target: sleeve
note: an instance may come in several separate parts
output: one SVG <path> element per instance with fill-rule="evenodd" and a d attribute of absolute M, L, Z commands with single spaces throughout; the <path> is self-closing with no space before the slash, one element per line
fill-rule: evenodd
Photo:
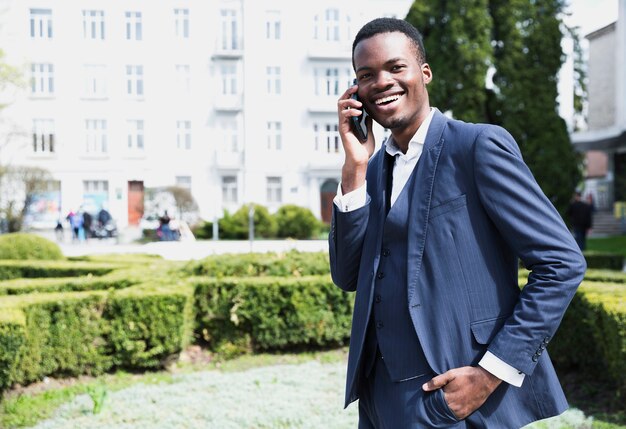
<path fill-rule="evenodd" d="M 486 212 L 505 240 L 530 271 L 527 283 L 522 290 L 511 315 L 488 346 L 488 351 L 496 357 L 527 375 L 532 374 L 540 356 L 553 336 L 572 298 L 584 275 L 586 264 L 574 240 L 557 211 L 542 191 L 522 158 L 519 148 L 510 134 L 500 127 L 487 126 L 479 135 L 474 143 L 474 178 L 479 197 Z"/>
<path fill-rule="evenodd" d="M 498 358 L 488 351 L 487 351 L 479 363 L 480 366 L 503 381 L 516 387 L 521 387 L 525 377 L 525 374 Z"/>
<path fill-rule="evenodd" d="M 367 194 L 366 190 L 367 188 L 367 181 L 362 186 L 344 195 L 343 194 L 341 188 L 341 183 L 339 183 L 336 197 L 332 200 L 338 209 L 342 212 L 348 212 L 362 207 L 366 204 Z"/>

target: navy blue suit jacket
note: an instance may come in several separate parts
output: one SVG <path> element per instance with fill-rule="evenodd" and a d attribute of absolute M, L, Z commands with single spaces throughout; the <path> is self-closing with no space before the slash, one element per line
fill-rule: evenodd
<path fill-rule="evenodd" d="M 568 407 L 545 348 L 555 332 L 568 305 L 583 277 L 586 266 L 579 249 L 558 213 L 539 187 L 525 163 L 513 138 L 502 128 L 484 124 L 471 124 L 449 119 L 436 111 L 428 131 L 409 207 L 407 293 L 412 326 L 419 338 L 430 366 L 438 375 L 450 369 L 476 364 L 487 350 L 527 375 L 520 389 L 503 382 L 476 413 L 490 427 L 518 428 L 529 422 L 561 413 Z M 343 290 L 356 292 L 350 345 L 345 406 L 358 398 L 358 374 L 365 333 L 372 306 L 374 277 L 380 257 L 382 223 L 385 215 L 385 178 L 383 174 L 384 147 L 370 159 L 367 172 L 367 202 L 364 207 L 345 213 L 334 210 L 329 240 L 332 280 Z M 531 272 L 524 289 L 518 287 L 518 257 Z"/>

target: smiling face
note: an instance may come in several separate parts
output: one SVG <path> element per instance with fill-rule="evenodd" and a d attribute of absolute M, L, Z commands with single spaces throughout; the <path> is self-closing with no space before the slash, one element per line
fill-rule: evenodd
<path fill-rule="evenodd" d="M 417 50 L 408 37 L 400 32 L 387 32 L 377 34 L 358 43 L 354 50 L 353 60 L 358 82 L 358 95 L 368 113 L 373 119 L 384 127 L 390 129 L 397 144 L 401 147 L 408 143 L 430 111 L 428 93 L 425 86 L 433 79 L 429 65 L 418 60 Z"/>

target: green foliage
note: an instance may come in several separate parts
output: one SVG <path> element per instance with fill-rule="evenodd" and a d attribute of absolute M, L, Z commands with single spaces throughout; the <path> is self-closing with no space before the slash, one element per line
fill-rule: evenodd
<path fill-rule="evenodd" d="M 232 215 L 225 211 L 223 217 L 219 222 L 219 233 L 221 238 L 230 239 L 247 239 L 249 232 L 249 205 L 243 205 Z M 254 208 L 254 231 L 255 237 L 266 238 L 271 238 L 276 236 L 276 221 L 269 213 L 266 207 L 257 204 L 253 204 Z"/>
<path fill-rule="evenodd" d="M 317 231 L 319 223 L 311 211 L 306 208 L 293 205 L 285 205 L 280 207 L 275 216 L 278 229 L 277 237 L 301 239 L 307 239 L 312 237 Z"/>
<path fill-rule="evenodd" d="M 233 255 L 227 254 L 209 257 L 199 261 L 193 261 L 184 266 L 184 271 L 192 275 L 206 275 L 214 277 L 225 277 L 229 276 L 244 277 L 275 276 L 299 276 L 329 274 L 329 265 L 328 254 L 324 252 L 310 253 L 299 252 L 294 250 L 286 253 L 264 253 Z"/>
<path fill-rule="evenodd" d="M 585 251 L 584 256 L 587 263 L 588 268 L 616 270 L 621 271 L 624 266 L 624 257 L 620 254 L 609 253 L 590 251 Z"/>
<path fill-rule="evenodd" d="M 105 384 L 96 384 L 88 387 L 87 390 L 90 397 L 92 399 L 93 405 L 92 411 L 94 415 L 98 414 L 101 412 L 108 394 L 108 390 Z"/>
<path fill-rule="evenodd" d="M 114 270 L 116 265 L 110 264 L 81 262 L 51 261 L 36 261 L 30 260 L 26 261 L 6 260 L 0 260 L 0 280 L 5 280 L 23 278 L 69 277 L 80 276 L 98 276 L 106 274 Z"/>
<path fill-rule="evenodd" d="M 587 251 L 592 251 L 612 253 L 616 253 L 620 254 L 626 258 L 626 235 L 615 236 L 602 238 L 587 238 Z"/>
<path fill-rule="evenodd" d="M 12 233 L 10 234 L 0 235 L 0 259 L 11 260 L 62 260 L 64 257 L 58 245 L 42 237 L 33 234 L 21 233 Z"/>
<path fill-rule="evenodd" d="M 196 305 L 198 310 L 197 329 L 198 334 L 213 347 L 217 348 L 226 343 L 236 344 L 239 338 L 250 338 L 252 350 L 283 350 L 306 346 L 323 346 L 344 344 L 349 337 L 352 308 L 352 296 L 344 293 L 334 285 L 328 276 L 313 276 L 315 277 L 289 278 L 268 277 L 264 278 L 250 278 L 196 279 L 191 281 L 195 284 Z"/>
<path fill-rule="evenodd" d="M 571 146 L 566 125 L 557 110 L 557 89 L 558 75 L 563 59 L 561 41 L 565 28 L 560 17 L 564 7 L 563 0 L 554 0 L 539 2 L 528 0 L 488 0 L 452 2 L 427 0 L 414 2 L 406 19 L 423 32 L 428 61 L 433 71 L 433 81 L 430 85 L 429 94 L 433 104 L 444 111 L 451 110 L 456 118 L 474 122 L 487 122 L 503 126 L 511 133 L 519 145 L 525 160 L 544 192 L 561 213 L 565 211 L 575 188 L 581 178 L 579 167 L 581 160 Z M 491 80 L 488 70 L 494 72 Z"/>
<path fill-rule="evenodd" d="M 623 284 L 619 285 L 595 282 L 583 282 L 571 303 L 555 336 L 549 347 L 551 356 L 558 369 L 580 371 L 589 376 L 604 380 L 619 394 L 626 395 L 626 288 Z"/>

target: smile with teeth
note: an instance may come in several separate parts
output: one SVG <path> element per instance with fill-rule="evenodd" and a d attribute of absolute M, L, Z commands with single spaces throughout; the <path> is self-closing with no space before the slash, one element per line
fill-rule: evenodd
<path fill-rule="evenodd" d="M 375 100 L 375 104 L 377 105 L 386 104 L 397 100 L 404 94 L 396 94 L 392 95 Z"/>

